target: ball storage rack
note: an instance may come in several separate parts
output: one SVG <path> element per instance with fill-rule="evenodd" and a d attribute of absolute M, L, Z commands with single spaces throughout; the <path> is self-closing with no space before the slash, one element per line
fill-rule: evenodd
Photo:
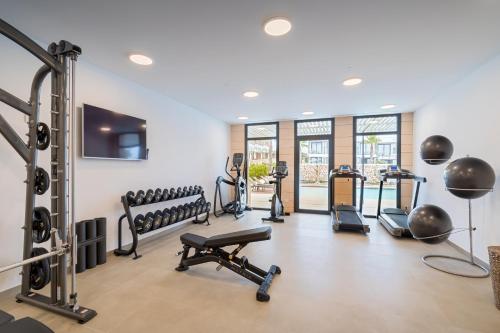
<path fill-rule="evenodd" d="M 76 278 L 76 257 L 77 241 L 75 233 L 75 194 L 76 131 L 75 76 L 76 61 L 81 52 L 80 47 L 63 40 L 49 44 L 47 51 L 27 36 L 0 18 L 0 33 L 33 55 L 43 63 L 34 76 L 32 82 L 29 101 L 25 101 L 0 88 L 0 101 L 25 115 L 28 129 L 26 142 L 0 114 L 0 132 L 14 149 L 26 163 L 26 189 L 25 212 L 23 230 L 23 260 L 0 268 L 0 273 L 21 267 L 21 292 L 15 297 L 19 303 L 25 303 L 74 319 L 81 323 L 85 323 L 97 315 L 96 311 L 80 306 L 77 301 Z M 33 242 L 38 240 L 33 236 L 36 195 L 42 195 L 47 191 L 50 195 L 50 210 L 40 206 L 46 213 L 46 220 L 50 225 L 50 233 L 48 250 L 33 247 Z M 41 110 L 40 96 L 42 84 L 48 76 L 50 80 L 50 125 L 39 122 Z M 37 165 L 39 151 L 50 147 L 50 173 L 46 171 Z M 47 267 L 44 276 L 49 278 L 41 285 L 36 288 L 36 278 L 40 272 L 33 272 L 32 266 L 41 265 Z M 47 296 L 33 291 L 43 288 L 46 284 L 50 284 Z M 72 279 L 68 279 L 68 269 Z"/>
<path fill-rule="evenodd" d="M 199 193 L 193 194 L 188 194 L 180 197 L 170 198 L 166 200 L 162 199 L 158 201 L 152 201 L 148 203 L 143 202 L 143 203 L 136 205 L 128 202 L 127 195 L 124 195 L 120 198 L 125 212 L 119 219 L 118 228 L 118 248 L 113 251 L 116 256 L 127 256 L 134 254 L 133 260 L 143 257 L 137 253 L 137 248 L 139 244 L 139 235 L 144 235 L 137 230 L 134 220 L 134 217 L 131 211 L 131 207 L 140 207 L 150 205 L 157 205 L 166 203 L 170 204 L 166 208 L 174 208 L 173 202 L 177 202 L 181 199 L 192 198 L 196 198 L 197 200 L 201 200 L 208 205 L 208 210 L 191 216 L 190 217 L 151 231 L 160 231 L 162 232 L 171 229 L 175 226 L 179 226 L 191 222 L 197 224 L 201 224 L 206 223 L 210 226 L 209 217 L 211 203 L 206 200 L 204 191 L 202 189 Z M 130 248 L 126 249 L 124 248 L 122 235 L 123 223 L 125 219 L 127 220 L 132 237 L 132 242 Z M 202 219 L 198 218 L 203 215 Z"/>

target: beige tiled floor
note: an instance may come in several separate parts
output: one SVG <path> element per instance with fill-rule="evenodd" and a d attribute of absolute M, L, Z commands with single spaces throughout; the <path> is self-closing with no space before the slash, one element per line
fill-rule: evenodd
<path fill-rule="evenodd" d="M 298 214 L 288 217 L 285 224 L 273 224 L 273 237 L 270 241 L 250 244 L 243 252 L 252 262 L 267 269 L 270 264 L 279 264 L 284 272 L 276 278 L 270 290 L 271 300 L 268 304 L 255 301 L 256 285 L 225 269 L 217 272 L 215 264 L 206 264 L 194 267 L 183 273 L 174 271 L 179 259 L 174 254 L 181 249 L 178 236 L 187 230 L 205 235 L 211 235 L 261 225 L 260 218 L 267 212 L 253 211 L 236 223 L 229 216 L 213 220 L 213 226 L 191 225 L 140 247 L 140 251 L 144 256 L 139 260 L 110 256 L 107 264 L 79 275 L 79 292 L 81 304 L 98 310 L 98 316 L 84 326 L 24 304 L 16 304 L 11 295 L 0 296 L 0 307 L 18 317 L 29 315 L 43 322 L 57 332 L 140 332 L 144 333 L 167 332 L 426 332 L 500 332 L 500 312 L 494 306 L 490 280 L 458 278 L 431 269 L 420 263 L 420 255 L 431 252 L 454 253 L 453 249 L 447 245 L 431 246 L 411 240 L 395 240 L 379 225 L 372 220 L 372 232 L 367 236 L 345 233 L 334 234 L 331 230 L 328 216 Z"/>

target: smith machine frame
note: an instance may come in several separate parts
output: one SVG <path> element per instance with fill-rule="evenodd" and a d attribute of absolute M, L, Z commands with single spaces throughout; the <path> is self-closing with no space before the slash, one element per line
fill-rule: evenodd
<path fill-rule="evenodd" d="M 18 267 L 22 267 L 22 282 L 21 291 L 16 297 L 18 302 L 23 302 L 72 318 L 83 324 L 98 314 L 93 310 L 80 306 L 77 301 L 76 280 L 76 257 L 77 241 L 75 233 L 75 198 L 74 193 L 75 173 L 74 166 L 76 157 L 75 146 L 76 123 L 75 94 L 75 67 L 77 58 L 81 51 L 79 47 L 66 41 L 50 44 L 46 51 L 27 36 L 4 21 L 0 19 L 0 33 L 28 51 L 44 63 L 34 76 L 31 87 L 30 100 L 26 102 L 0 88 L 0 101 L 28 116 L 28 140 L 26 144 L 4 118 L 0 114 L 0 132 L 26 163 L 26 202 L 25 211 L 23 261 L 0 268 L 0 273 Z M 33 214 L 35 206 L 36 190 L 47 174 L 42 168 L 37 166 L 37 147 L 40 106 L 40 89 L 44 80 L 50 74 L 51 87 L 50 162 L 50 181 L 45 186 L 50 185 L 51 204 L 50 211 L 50 251 L 44 254 L 32 257 L 33 243 Z M 44 260 L 50 260 L 50 297 L 32 291 L 31 266 Z M 71 285 L 69 293 L 67 283 L 68 266 L 71 272 Z"/>

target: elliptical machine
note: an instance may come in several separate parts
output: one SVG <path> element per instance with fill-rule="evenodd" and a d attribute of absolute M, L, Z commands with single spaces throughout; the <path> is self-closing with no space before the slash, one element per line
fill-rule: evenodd
<path fill-rule="evenodd" d="M 251 208 L 247 206 L 247 189 L 246 182 L 241 170 L 244 160 L 244 155 L 241 153 L 234 153 L 232 161 L 233 167 L 228 171 L 229 156 L 227 157 L 225 171 L 230 178 L 226 180 L 223 176 L 219 176 L 216 181 L 216 185 L 214 201 L 214 214 L 217 218 L 224 214 L 232 214 L 237 219 L 243 216 L 246 210 L 250 212 Z M 221 183 L 234 187 L 234 200 L 224 205 L 223 206 L 221 192 Z M 231 175 L 230 171 L 236 171 L 236 178 Z M 218 201 L 221 209 L 217 211 L 217 203 Z"/>
<path fill-rule="evenodd" d="M 273 168 L 272 172 L 269 175 L 273 177 L 275 180 L 269 182 L 274 185 L 274 193 L 271 200 L 271 204 L 270 217 L 262 218 L 262 221 L 268 221 L 282 223 L 284 222 L 284 219 L 280 217 L 289 215 L 289 213 L 285 213 L 283 204 L 281 198 L 281 184 L 282 180 L 288 176 L 288 167 L 286 161 L 278 161 L 276 168 Z"/>

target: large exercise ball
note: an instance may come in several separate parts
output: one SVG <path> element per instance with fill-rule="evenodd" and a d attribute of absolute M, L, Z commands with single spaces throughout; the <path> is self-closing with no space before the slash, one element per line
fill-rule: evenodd
<path fill-rule="evenodd" d="M 408 225 L 411 232 L 414 237 L 426 243 L 435 244 L 445 241 L 449 236 L 453 228 L 451 219 L 447 212 L 438 206 L 426 204 L 415 208 L 411 212 L 408 217 Z M 431 238 L 425 238 L 427 237 L 433 237 Z"/>
<path fill-rule="evenodd" d="M 445 170 L 444 175 L 444 179 L 446 187 L 452 194 L 458 197 L 468 199 L 474 199 L 482 196 L 493 190 L 495 182 L 495 173 L 492 167 L 486 162 L 478 158 L 470 157 L 464 157 L 456 160 L 450 163 Z"/>
<path fill-rule="evenodd" d="M 450 159 L 453 154 L 454 149 L 451 141 L 447 138 L 443 136 L 439 135 L 434 135 L 425 139 L 422 143 L 420 147 L 420 155 L 422 159 L 427 163 L 431 165 L 437 165 L 442 164 L 446 162 Z"/>

